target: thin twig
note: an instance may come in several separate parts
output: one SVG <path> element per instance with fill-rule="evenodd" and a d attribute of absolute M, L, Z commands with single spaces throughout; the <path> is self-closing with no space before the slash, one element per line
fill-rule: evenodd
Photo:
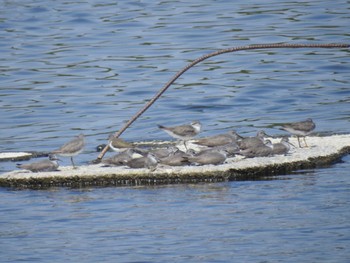
<path fill-rule="evenodd" d="M 155 96 L 138 112 L 117 132 L 113 135 L 118 138 L 124 131 L 150 107 L 179 77 L 189 69 L 199 63 L 211 57 L 227 53 L 246 50 L 261 49 L 286 48 L 349 48 L 350 46 L 349 44 L 339 44 L 335 43 L 327 44 L 281 44 L 278 43 L 274 44 L 257 44 L 245 46 L 238 47 L 234 47 L 220 50 L 205 55 L 196 59 L 190 63 L 173 76 Z M 94 162 L 96 163 L 100 162 L 105 154 L 109 148 L 108 144 L 101 152 L 98 157 Z"/>

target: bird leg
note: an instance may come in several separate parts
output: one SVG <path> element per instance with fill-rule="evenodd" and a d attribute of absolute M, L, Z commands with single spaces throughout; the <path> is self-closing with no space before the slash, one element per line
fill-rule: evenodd
<path fill-rule="evenodd" d="M 71 160 L 73 167 L 73 169 L 77 169 L 77 167 L 75 165 L 73 160 L 73 156 L 71 156 Z"/>
<path fill-rule="evenodd" d="M 186 140 L 182 141 L 184 142 L 184 145 L 187 152 L 188 149 L 186 145 Z"/>
<path fill-rule="evenodd" d="M 303 148 L 302 147 L 300 143 L 300 139 L 298 135 L 297 137 L 299 148 Z"/>

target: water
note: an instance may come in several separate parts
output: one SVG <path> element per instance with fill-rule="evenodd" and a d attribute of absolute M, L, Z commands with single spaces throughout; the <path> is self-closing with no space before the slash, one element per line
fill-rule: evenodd
<path fill-rule="evenodd" d="M 53 189 L 49 191 L 1 191 L 2 209 L 0 229 L 2 262 L 24 261 L 41 262 L 61 262 L 67 259 L 72 262 L 301 262 L 349 262 L 350 220 L 350 205 L 348 164 L 350 158 L 346 157 L 345 162 L 336 165 L 331 169 L 336 175 L 336 180 L 329 173 L 330 169 L 310 170 L 272 180 L 233 182 L 210 184 L 184 185 L 151 187 L 128 187 L 72 190 L 66 189 Z"/>
<path fill-rule="evenodd" d="M 296 1 L 292 2 L 220 1 L 200 3 L 196 1 L 30 1 L 0 1 L 0 80 L 1 151 L 36 150 L 51 151 L 81 132 L 87 135 L 87 148 L 75 161 L 82 164 L 96 158 L 95 146 L 106 142 L 109 133 L 116 131 L 135 113 L 179 70 L 195 58 L 219 49 L 243 45 L 274 42 L 309 43 L 350 42 L 348 29 L 350 4 L 346 1 Z M 350 161 L 347 155 L 343 162 L 326 169 L 303 171 L 274 180 L 143 188 L 114 188 L 77 190 L 55 189 L 48 191 L 13 191 L 1 188 L 0 251 L 4 262 L 16 261 L 59 262 L 66 260 L 85 262 L 107 261 L 134 262 L 162 262 L 166 261 L 199 262 L 247 262 L 306 261 L 347 262 L 349 258 L 349 178 Z M 207 60 L 186 72 L 154 105 L 123 134 L 123 138 L 131 141 L 169 139 L 167 135 L 157 129 L 157 124 L 172 125 L 199 119 L 204 125 L 203 137 L 232 128 L 243 134 L 251 135 L 261 128 L 272 134 L 281 134 L 275 124 L 312 117 L 317 125 L 317 132 L 349 133 L 350 97 L 349 50 L 282 49 L 278 50 L 260 50 L 226 54 Z M 1 162 L 0 172 L 15 169 L 15 162 Z M 65 158 L 62 165 L 69 165 L 69 158 Z"/>

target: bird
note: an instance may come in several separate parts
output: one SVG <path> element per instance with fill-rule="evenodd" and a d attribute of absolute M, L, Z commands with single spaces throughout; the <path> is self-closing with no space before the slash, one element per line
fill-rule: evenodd
<path fill-rule="evenodd" d="M 126 162 L 125 161 L 125 165 L 131 168 L 150 168 L 148 169 L 154 170 L 156 167 L 158 163 L 158 160 L 152 153 L 148 153 L 147 156 L 145 156 L 137 158 L 132 159 Z"/>
<path fill-rule="evenodd" d="M 159 162 L 162 164 L 168 165 L 171 166 L 181 166 L 190 164 L 188 160 L 188 159 L 185 158 L 192 156 L 188 153 L 186 153 L 180 150 L 175 151 L 177 152 L 172 153 L 168 156 L 163 158 L 160 158 Z"/>
<path fill-rule="evenodd" d="M 66 143 L 58 149 L 51 152 L 53 154 L 57 154 L 61 156 L 67 156 L 71 158 L 71 161 L 74 169 L 76 169 L 76 167 L 73 160 L 73 156 L 75 156 L 82 152 L 85 145 L 84 135 L 82 134 L 79 135 L 79 136 L 70 141 Z"/>
<path fill-rule="evenodd" d="M 231 143 L 236 142 L 240 137 L 237 133 L 236 131 L 232 130 L 224 134 L 220 134 L 212 136 L 201 138 L 194 142 L 194 144 L 198 144 L 198 145 L 210 147 L 221 146 Z"/>
<path fill-rule="evenodd" d="M 225 150 L 207 149 L 200 152 L 193 156 L 185 157 L 189 162 L 200 165 L 204 165 L 211 164 L 216 165 L 224 163 L 227 157 L 227 153 Z"/>
<path fill-rule="evenodd" d="M 128 148 L 132 148 L 133 146 L 133 144 L 127 142 L 120 138 L 116 137 L 112 134 L 109 137 L 109 139 L 108 144 L 111 149 L 116 152 L 119 152 Z"/>
<path fill-rule="evenodd" d="M 156 157 L 160 159 L 161 158 L 165 158 L 178 151 L 179 149 L 177 147 L 170 145 L 169 146 L 161 148 L 159 148 L 151 149 L 150 152 L 152 152 Z"/>
<path fill-rule="evenodd" d="M 212 149 L 219 149 L 217 150 L 221 149 L 226 151 L 227 153 L 227 157 L 234 157 L 236 152 L 239 150 L 239 147 L 237 143 L 235 142 L 233 142 L 225 145 L 213 147 Z"/>
<path fill-rule="evenodd" d="M 273 151 L 273 146 L 270 140 L 266 140 L 264 144 L 262 145 L 256 145 L 246 149 L 242 150 L 241 150 L 238 152 L 237 153 L 244 156 L 248 158 L 261 157 L 271 156 L 273 154 L 272 149 Z"/>
<path fill-rule="evenodd" d="M 125 165 L 125 163 L 133 158 L 134 150 L 130 148 L 111 157 L 102 160 L 102 163 L 108 166 L 121 166 Z"/>
<path fill-rule="evenodd" d="M 284 130 L 289 132 L 292 134 L 297 136 L 298 144 L 300 148 L 302 148 L 300 142 L 300 137 L 303 137 L 304 142 L 306 147 L 308 147 L 305 137 L 311 133 L 315 128 L 316 126 L 312 119 L 310 118 L 307 119 L 303 121 L 288 123 L 285 124 L 279 129 Z"/>
<path fill-rule="evenodd" d="M 49 159 L 42 160 L 40 161 L 27 164 L 17 164 L 17 167 L 21 169 L 29 170 L 33 172 L 41 172 L 56 171 L 59 166 L 58 161 L 59 160 L 55 155 L 51 155 L 50 154 Z"/>
<path fill-rule="evenodd" d="M 243 150 L 248 149 L 253 147 L 262 146 L 264 145 L 264 138 L 266 137 L 270 137 L 262 130 L 260 130 L 255 137 L 246 137 L 241 140 L 240 139 L 237 143 L 240 148 L 241 149 Z"/>
<path fill-rule="evenodd" d="M 280 155 L 285 155 L 289 152 L 291 144 L 293 146 L 295 146 L 291 143 L 290 143 L 288 138 L 287 137 L 283 137 L 279 143 L 273 143 L 272 152 L 273 154 Z"/>
<path fill-rule="evenodd" d="M 202 125 L 199 121 L 194 121 L 189 124 L 176 126 L 171 127 L 167 127 L 162 125 L 158 125 L 158 127 L 167 133 L 174 138 L 182 140 L 187 151 L 186 141 L 191 139 L 200 133 Z"/>

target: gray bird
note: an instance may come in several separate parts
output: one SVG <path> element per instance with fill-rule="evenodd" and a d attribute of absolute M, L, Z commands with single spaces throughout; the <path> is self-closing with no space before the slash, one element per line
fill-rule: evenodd
<path fill-rule="evenodd" d="M 56 171 L 59 166 L 58 161 L 59 159 L 54 155 L 50 155 L 48 161 L 47 159 L 36 162 L 31 163 L 27 164 L 17 164 L 17 167 L 21 169 L 29 170 L 33 172 L 41 172 Z"/>
<path fill-rule="evenodd" d="M 133 158 L 132 155 L 133 157 L 134 150 L 132 149 L 128 149 L 115 155 L 110 158 L 103 159 L 102 162 L 102 163 L 107 165 L 108 166 L 123 166 L 127 162 Z"/>
<path fill-rule="evenodd" d="M 264 144 L 264 138 L 266 137 L 270 137 L 264 132 L 266 131 L 260 130 L 255 137 L 246 137 L 241 140 L 240 139 L 237 143 L 240 148 L 241 149 L 243 150 L 248 149 L 254 147 L 263 146 Z"/>
<path fill-rule="evenodd" d="M 265 143 L 265 144 L 252 147 L 242 150 L 239 152 L 238 153 L 248 158 L 261 157 L 271 156 L 273 153 L 273 146 L 270 140 L 266 140 Z"/>
<path fill-rule="evenodd" d="M 240 149 L 237 143 L 235 142 L 233 142 L 222 146 L 218 146 L 213 148 L 214 149 L 221 150 L 219 149 L 226 151 L 227 153 L 227 157 L 234 157 L 236 152 Z"/>
<path fill-rule="evenodd" d="M 147 156 L 145 156 L 137 158 L 132 159 L 126 162 L 125 165 L 131 168 L 148 168 L 152 170 L 154 170 L 156 167 L 158 163 L 158 161 L 156 157 L 151 153 L 148 153 Z"/>
<path fill-rule="evenodd" d="M 224 163 L 227 157 L 227 152 L 223 150 L 209 149 L 197 153 L 195 156 L 186 157 L 187 160 L 192 163 L 200 165 L 204 165 L 211 164 L 216 165 Z"/>
<path fill-rule="evenodd" d="M 184 125 L 169 127 L 158 125 L 158 127 L 173 137 L 179 139 L 183 141 L 186 149 L 187 151 L 186 141 L 191 139 L 197 135 L 201 130 L 201 123 L 198 121 L 194 121 L 188 125 Z"/>
<path fill-rule="evenodd" d="M 231 143 L 236 142 L 240 136 L 233 130 L 230 131 L 224 134 L 220 134 L 212 136 L 201 138 L 194 142 L 196 144 L 209 147 L 222 146 Z"/>
<path fill-rule="evenodd" d="M 298 143 L 300 148 L 302 148 L 300 142 L 300 137 L 303 137 L 304 142 L 306 147 L 308 147 L 305 137 L 311 133 L 315 128 L 316 126 L 312 119 L 310 118 L 309 118 L 304 121 L 288 123 L 283 125 L 282 126 L 280 129 L 283 130 L 290 132 L 292 134 L 297 136 Z"/>
<path fill-rule="evenodd" d="M 79 136 L 70 141 L 66 143 L 58 149 L 53 151 L 52 150 L 52 154 L 57 154 L 61 156 L 66 156 L 71 157 L 71 160 L 74 170 L 76 167 L 73 160 L 73 156 L 75 156 L 82 152 L 85 145 L 84 135 L 82 134 L 79 135 Z"/>
<path fill-rule="evenodd" d="M 293 147 L 294 145 L 290 143 L 288 138 L 286 137 L 284 137 L 284 139 L 283 137 L 279 143 L 274 143 L 272 149 L 272 153 L 278 155 L 285 155 L 289 152 L 291 144 Z"/>
<path fill-rule="evenodd" d="M 160 158 L 160 159 L 159 163 L 171 166 L 181 166 L 190 164 L 187 158 L 191 156 L 189 153 L 186 153 L 182 151 L 179 150 L 175 152 L 164 158 Z"/>
<path fill-rule="evenodd" d="M 177 147 L 171 145 L 166 147 L 160 148 L 151 149 L 150 152 L 154 154 L 157 158 L 162 159 L 160 158 L 165 158 L 171 155 L 179 150 Z"/>

